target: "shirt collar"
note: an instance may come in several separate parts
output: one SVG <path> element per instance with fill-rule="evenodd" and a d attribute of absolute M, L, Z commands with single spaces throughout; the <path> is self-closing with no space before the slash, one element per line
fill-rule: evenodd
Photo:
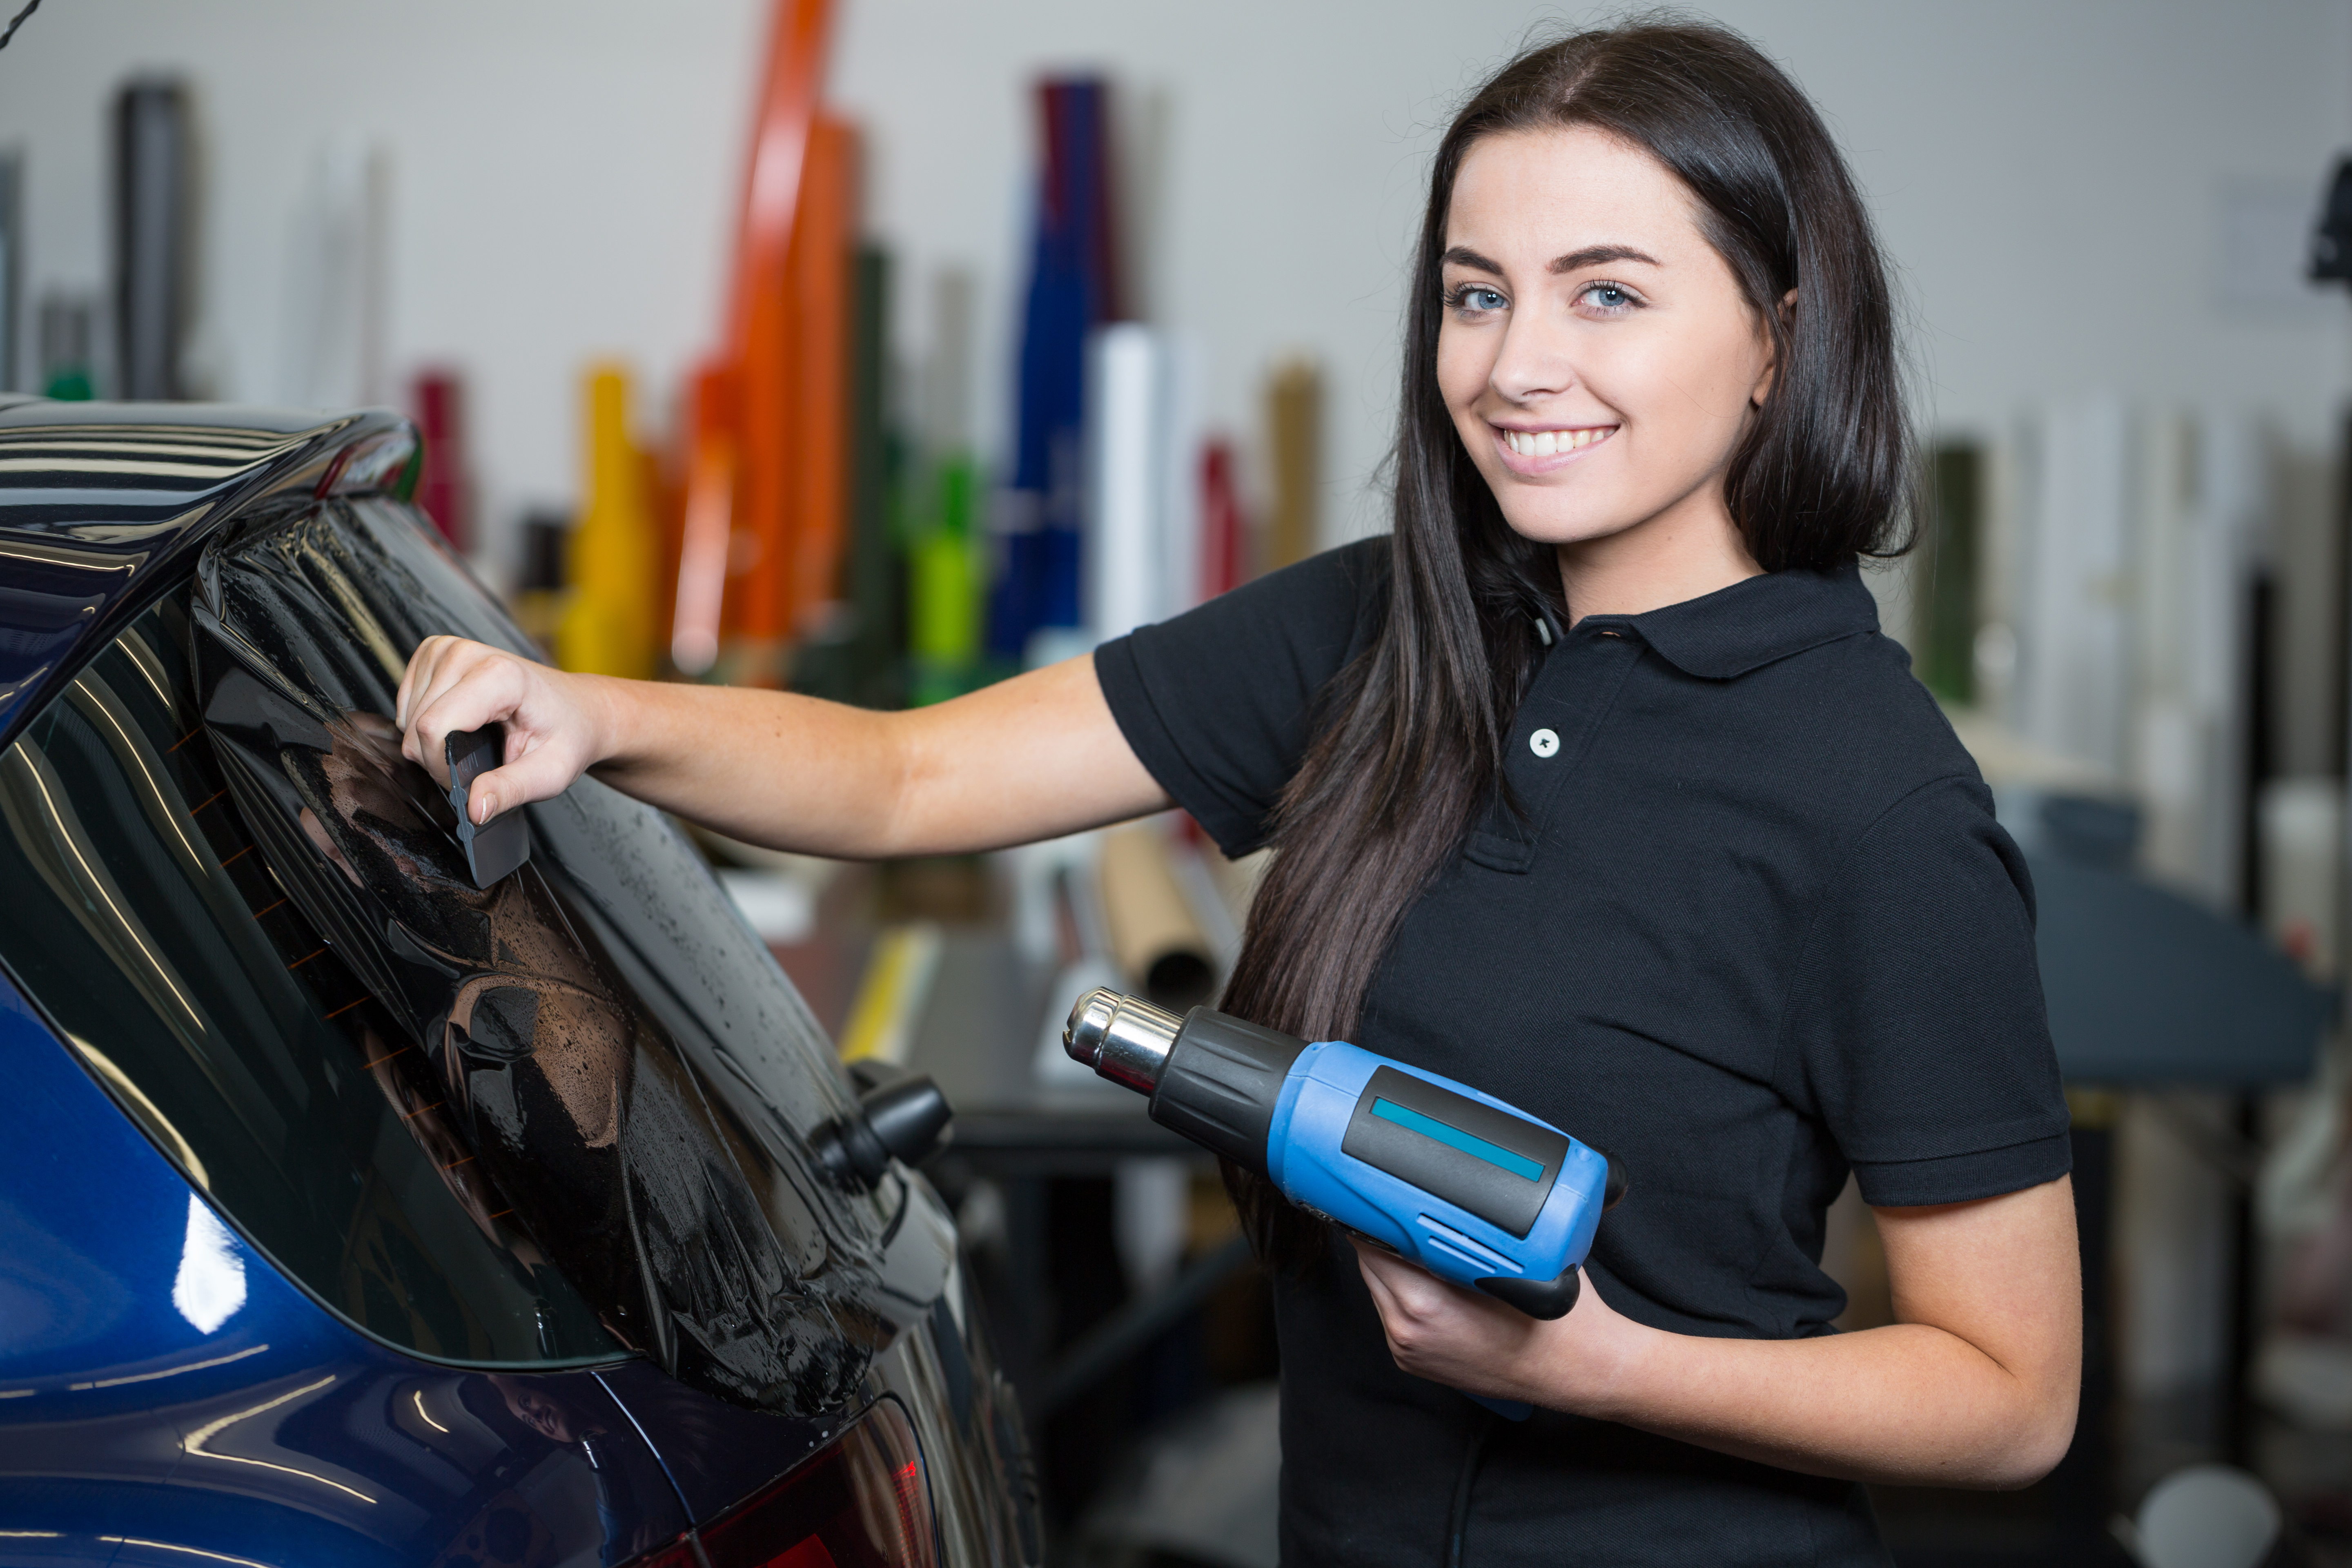
<path fill-rule="evenodd" d="M 1705 595 L 1633 616 L 1588 616 L 1577 628 L 1601 634 L 1617 627 L 1630 628 L 1652 648 L 1685 673 L 1701 679 L 1729 679 L 1822 644 L 1880 628 L 1875 601 L 1861 579 L 1858 563 L 1849 561 L 1826 572 L 1790 569 L 1752 577 Z"/>

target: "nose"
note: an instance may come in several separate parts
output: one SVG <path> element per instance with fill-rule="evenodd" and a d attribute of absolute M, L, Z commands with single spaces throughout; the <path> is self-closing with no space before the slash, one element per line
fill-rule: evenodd
<path fill-rule="evenodd" d="M 1578 383 L 1567 337 L 1555 323 L 1545 321 L 1538 312 L 1516 312 L 1506 328 L 1503 342 L 1489 375 L 1490 386 L 1504 398 L 1515 404 L 1526 404 L 1567 392 Z"/>

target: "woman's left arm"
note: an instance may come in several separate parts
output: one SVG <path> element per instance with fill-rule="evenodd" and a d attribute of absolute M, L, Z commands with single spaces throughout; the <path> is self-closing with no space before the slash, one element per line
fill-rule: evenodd
<path fill-rule="evenodd" d="M 2065 1452 L 2074 1429 L 2082 1357 L 2080 1261 L 2070 1180 L 1966 1203 L 1874 1210 L 1888 1267 L 1896 1323 L 1867 1331 L 1782 1342 L 1681 1335 L 1641 1325 L 1612 1310 L 1589 1282 L 1574 1311 L 1554 1322 L 1538 1322 L 1477 1293 L 1455 1288 L 1390 1255 L 1359 1246 L 1360 1260 L 1398 1365 L 1406 1372 L 1470 1392 L 1614 1421 L 1725 1452 L 1809 1473 L 1872 1482 L 1999 1489 L 2023 1487 L 2044 1476 Z"/>

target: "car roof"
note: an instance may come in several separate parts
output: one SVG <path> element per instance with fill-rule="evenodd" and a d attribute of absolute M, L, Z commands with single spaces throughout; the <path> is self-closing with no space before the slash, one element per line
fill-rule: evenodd
<path fill-rule="evenodd" d="M 340 494 L 408 493 L 423 451 L 414 427 L 398 414 L 378 408 L 341 414 L 218 405 L 98 403 L 0 397 L 0 743 L 172 581 L 205 539 L 239 515 Z"/>

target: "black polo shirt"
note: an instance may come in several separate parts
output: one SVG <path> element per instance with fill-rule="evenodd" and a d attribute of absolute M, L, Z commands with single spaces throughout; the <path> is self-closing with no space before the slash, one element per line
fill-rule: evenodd
<path fill-rule="evenodd" d="M 1679 1334 L 1771 1339 L 1830 1333 L 1844 1297 L 1820 1268 L 1824 1213 L 1852 1171 L 1874 1205 L 1965 1201 L 2045 1183 L 2069 1171 L 2068 1120 L 2040 997 L 2029 877 L 1976 769 L 1848 568 L 1772 574 L 1640 616 L 1588 616 L 1544 652 L 1509 736 L 1506 768 L 1524 817 L 1497 804 L 1404 920 L 1368 992 L 1355 1043 L 1487 1090 L 1618 1155 L 1631 1173 L 1630 1195 L 1602 1221 L 1589 1280 L 1618 1311 Z M 1375 635 L 1386 601 L 1388 541 L 1377 538 L 1324 554 L 1097 650 L 1100 685 L 1138 758 L 1232 855 L 1261 845 L 1273 805 L 1307 747 L 1318 692 Z M 1879 1563 L 1886 1561 L 1861 1490 L 1596 1421 L 1541 1412 L 1525 1424 L 1497 1423 L 1475 1479 L 1465 1560 L 1477 1563 Z M 1452 1490 L 1484 1412 L 1457 1394 L 1396 1371 L 1349 1249 L 1337 1246 L 1321 1267 L 1276 1290 L 1282 1363 L 1283 1552 L 1286 1565 L 1440 1563 Z"/>

